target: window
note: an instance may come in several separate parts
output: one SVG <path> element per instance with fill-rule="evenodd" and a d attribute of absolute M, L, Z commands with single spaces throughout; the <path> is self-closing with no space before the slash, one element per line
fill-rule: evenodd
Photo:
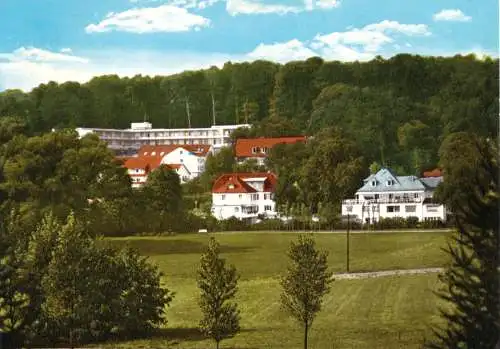
<path fill-rule="evenodd" d="M 180 155 L 184 154 L 183 153 L 183 150 L 180 150 Z"/>
<path fill-rule="evenodd" d="M 242 199 L 242 194 L 239 194 L 238 197 L 240 199 Z"/>
<path fill-rule="evenodd" d="M 347 206 L 347 212 L 352 212 L 353 211 L 353 207 L 351 206 Z"/>
<path fill-rule="evenodd" d="M 156 152 L 154 151 L 150 154 L 153 156 L 157 155 L 156 154 Z"/>
<path fill-rule="evenodd" d="M 414 198 L 419 198 L 419 193 L 414 193 Z"/>
<path fill-rule="evenodd" d="M 371 183 L 372 186 L 376 186 L 376 180 L 373 180 Z"/>
<path fill-rule="evenodd" d="M 234 212 L 239 212 L 239 207 L 235 207 L 234 210 Z"/>
<path fill-rule="evenodd" d="M 405 208 L 405 212 L 410 213 L 415 213 L 416 211 L 416 205 L 406 205 Z"/>
<path fill-rule="evenodd" d="M 255 154 L 256 154 L 257 150 L 257 148 L 256 147 L 252 147 L 252 153 Z"/>
<path fill-rule="evenodd" d="M 222 194 L 221 196 L 221 200 L 225 200 L 226 195 Z"/>
<path fill-rule="evenodd" d="M 146 156 L 148 155 L 148 152 L 144 152 L 143 155 Z"/>
<path fill-rule="evenodd" d="M 400 206 L 396 205 L 392 206 L 387 206 L 387 212 L 390 213 L 400 212 Z"/>
<path fill-rule="evenodd" d="M 378 200 L 379 198 L 379 194 L 375 194 L 374 196 L 375 200 Z"/>
<path fill-rule="evenodd" d="M 259 194 L 251 194 L 251 199 L 252 201 L 256 201 L 259 200 Z"/>
<path fill-rule="evenodd" d="M 271 196 L 270 194 L 264 194 L 264 200 L 269 200 Z"/>
<path fill-rule="evenodd" d="M 234 184 L 229 184 L 228 187 L 228 189 L 234 189 Z"/>
<path fill-rule="evenodd" d="M 265 205 L 264 208 L 265 211 L 271 211 L 272 209 L 271 205 Z"/>

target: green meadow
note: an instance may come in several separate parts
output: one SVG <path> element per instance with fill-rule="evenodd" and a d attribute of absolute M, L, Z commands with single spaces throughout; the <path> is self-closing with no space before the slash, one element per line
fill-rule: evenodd
<path fill-rule="evenodd" d="M 286 254 L 290 241 L 296 238 L 297 234 L 272 232 L 266 233 L 243 233 L 198 234 L 156 237 L 111 238 L 112 244 L 132 246 L 158 264 L 165 274 L 164 283 L 177 294 L 167 311 L 168 324 L 158 334 L 148 339 L 106 344 L 98 347 L 119 348 L 203 348 L 213 347 L 213 343 L 202 336 L 196 328 L 201 315 L 197 302 L 196 272 L 200 256 L 206 248 L 209 236 L 214 236 L 221 245 L 222 256 L 230 263 L 234 264 L 241 276 L 237 300 L 241 311 L 241 332 L 236 337 L 222 342 L 221 348 L 301 348 L 303 335 L 301 327 L 280 309 L 280 294 L 279 277 L 285 272 L 288 260 Z M 432 293 L 440 287 L 437 274 L 389 276 L 374 278 L 334 281 L 331 291 L 325 299 L 323 309 L 318 315 L 310 333 L 309 348 L 420 348 L 424 337 L 431 335 L 431 328 L 439 323 L 437 306 L 439 301 Z M 442 250 L 446 243 L 449 232 L 416 232 L 368 234 L 350 234 L 350 272 L 441 267 L 445 265 L 447 257 Z M 334 272 L 346 272 L 346 234 L 315 234 L 318 247 L 329 252 L 329 264 Z"/>

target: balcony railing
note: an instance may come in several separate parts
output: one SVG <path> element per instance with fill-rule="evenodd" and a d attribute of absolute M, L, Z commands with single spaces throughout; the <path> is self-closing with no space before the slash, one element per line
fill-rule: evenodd
<path fill-rule="evenodd" d="M 381 198 L 377 199 L 361 200 L 355 199 L 351 199 L 343 200 L 342 203 L 344 205 L 359 205 L 363 204 L 367 205 L 378 204 L 395 204 L 400 203 L 398 204 L 405 203 L 420 203 L 422 202 L 422 198 L 392 198 L 390 199 Z"/>

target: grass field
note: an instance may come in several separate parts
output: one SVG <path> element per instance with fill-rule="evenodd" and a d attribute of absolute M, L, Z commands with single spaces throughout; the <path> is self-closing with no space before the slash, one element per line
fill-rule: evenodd
<path fill-rule="evenodd" d="M 324 308 L 317 318 L 310 333 L 310 348 L 420 348 L 424 335 L 429 334 L 429 329 L 439 320 L 436 307 L 438 299 L 431 293 L 438 288 L 437 275 L 431 274 L 351 280 L 338 280 L 333 283 L 331 292 L 325 299 Z M 296 234 L 282 234 L 243 233 L 239 234 L 213 234 L 221 245 L 222 254 L 229 262 L 234 264 L 241 275 L 238 300 L 242 315 L 242 332 L 234 338 L 223 342 L 221 348 L 300 348 L 302 341 L 302 328 L 280 310 L 278 277 L 285 271 L 287 263 L 286 251 L 291 240 L 296 238 Z M 209 236 L 201 234 L 164 237 L 145 237 L 113 239 L 113 243 L 120 245 L 127 244 L 138 249 L 159 265 L 166 275 L 165 280 L 168 287 L 177 293 L 168 311 L 168 324 L 161 334 L 147 340 L 119 343 L 108 343 L 106 347 L 121 348 L 202 348 L 213 347 L 212 343 L 201 336 L 196 328 L 201 315 L 197 303 L 196 271 L 200 256 L 207 244 Z M 351 272 L 432 267 L 444 266 L 446 255 L 440 250 L 445 244 L 448 233 L 436 232 L 413 233 L 351 234 Z M 316 234 L 316 240 L 319 247 L 329 252 L 329 264 L 334 272 L 345 272 L 345 234 Z"/>

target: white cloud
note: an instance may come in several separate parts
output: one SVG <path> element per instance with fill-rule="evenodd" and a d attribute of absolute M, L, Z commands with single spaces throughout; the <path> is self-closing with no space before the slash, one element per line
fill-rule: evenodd
<path fill-rule="evenodd" d="M 0 53 L 0 62 L 4 61 L 17 62 L 54 63 L 63 62 L 84 63 L 88 63 L 88 59 L 64 53 L 53 52 L 37 48 L 31 47 L 21 47 L 10 53 Z"/>
<path fill-rule="evenodd" d="M 317 7 L 321 9 L 328 9 L 335 8 L 341 5 L 339 0 L 317 0 L 316 3 L 316 7 Z"/>
<path fill-rule="evenodd" d="M 168 5 L 162 5 L 157 7 L 136 8 L 127 10 L 119 13 L 110 13 L 102 21 L 97 24 L 90 24 L 85 29 L 87 33 L 118 31 L 137 33 L 168 32 L 181 32 L 188 31 L 192 29 L 199 29 L 210 25 L 210 20 L 202 16 L 190 13 L 184 8 Z"/>
<path fill-rule="evenodd" d="M 380 22 L 367 25 L 361 29 L 355 28 L 342 32 L 335 32 L 324 35 L 320 34 L 316 36 L 311 44 L 312 48 L 317 50 L 324 56 L 342 59 L 345 57 L 354 57 L 358 56 L 360 61 L 372 58 L 386 45 L 392 43 L 396 40 L 396 34 L 400 34 L 408 36 L 427 36 L 432 35 L 425 24 L 404 24 L 394 21 L 385 20 Z"/>
<path fill-rule="evenodd" d="M 277 43 L 268 45 L 260 43 L 253 51 L 248 54 L 249 58 L 258 59 L 265 59 L 274 61 L 279 62 L 285 62 L 295 60 L 303 60 L 318 55 L 314 51 L 306 47 L 300 40 L 294 39 L 284 43 Z"/>
<path fill-rule="evenodd" d="M 229 14 L 233 16 L 240 14 L 269 14 L 273 13 L 277 14 L 282 15 L 289 13 L 297 13 L 301 11 L 301 8 L 293 6 L 280 5 L 263 3 L 258 0 L 226 0 L 226 9 Z"/>
<path fill-rule="evenodd" d="M 72 49 L 70 48 L 63 48 L 59 51 L 62 53 L 71 53 L 72 51 Z"/>
<path fill-rule="evenodd" d="M 453 21 L 464 22 L 468 22 L 472 20 L 472 17 L 470 16 L 465 15 L 461 10 L 457 9 L 444 9 L 439 12 L 433 15 L 433 19 L 436 21 Z"/>
<path fill-rule="evenodd" d="M 399 33 L 411 36 L 418 35 L 422 35 L 427 36 L 431 35 L 431 34 L 426 24 L 402 24 L 396 21 L 385 20 L 378 23 L 370 24 L 365 26 L 362 30 L 368 31 L 389 32 L 399 32 Z"/>

